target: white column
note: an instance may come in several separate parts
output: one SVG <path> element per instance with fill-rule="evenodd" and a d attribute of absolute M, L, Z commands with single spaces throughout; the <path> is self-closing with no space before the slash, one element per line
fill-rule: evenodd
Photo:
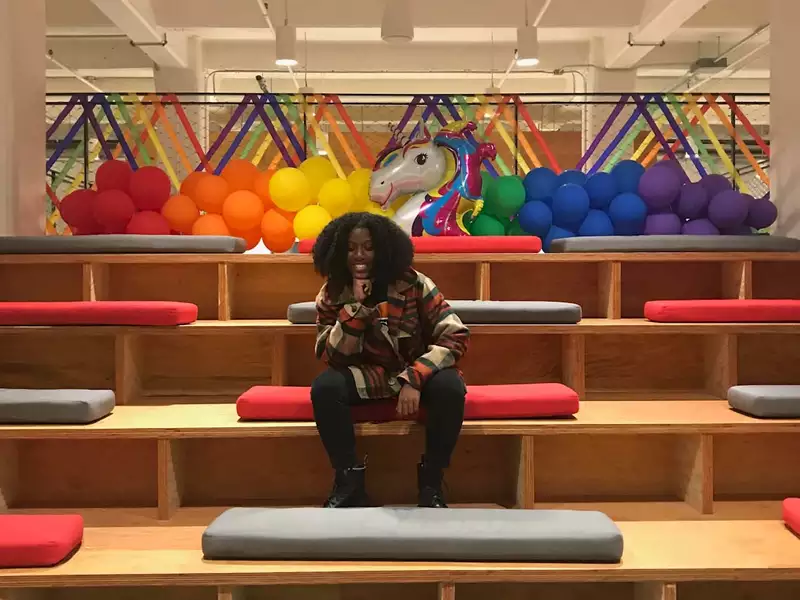
<path fill-rule="evenodd" d="M 46 41 L 45 0 L 0 0 L 0 108 L 0 235 L 40 235 L 44 233 L 45 213 L 45 147 L 45 103 Z"/>
<path fill-rule="evenodd" d="M 797 118 L 797 99 L 800 94 L 800 81 L 797 77 L 797 57 L 800 52 L 800 37 L 797 32 L 800 25 L 800 2 L 788 2 L 784 0 L 771 0 L 770 31 L 770 133 L 771 158 L 770 165 L 771 198 L 778 208 L 778 220 L 775 230 L 776 234 L 800 238 L 800 122 Z"/>

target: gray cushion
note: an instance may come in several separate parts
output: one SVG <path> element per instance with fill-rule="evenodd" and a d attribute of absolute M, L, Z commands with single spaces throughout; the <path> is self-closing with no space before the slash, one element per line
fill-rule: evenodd
<path fill-rule="evenodd" d="M 751 252 L 800 252 L 800 239 L 777 236 L 760 235 L 642 235 L 640 236 L 608 236 L 563 238 L 555 240 L 551 243 L 549 251 L 554 253 L 575 252 L 683 252 L 691 251 L 704 252 L 708 251 Z"/>
<path fill-rule="evenodd" d="M 115 393 L 111 390 L 69 389 L 0 389 L 0 423 L 9 424 L 87 424 L 98 420 L 111 413 L 115 405 Z"/>
<path fill-rule="evenodd" d="M 240 238 L 227 236 L 157 235 L 120 235 L 59 236 L 42 236 L 0 237 L 0 254 L 49 254 L 53 253 L 66 254 L 160 253 L 243 253 L 246 249 L 246 241 Z"/>
<path fill-rule="evenodd" d="M 729 388 L 727 396 L 730 406 L 742 412 L 753 416 L 767 418 L 800 418 L 800 385 L 740 385 Z"/>
<path fill-rule="evenodd" d="M 467 300 L 453 300 L 447 301 L 465 324 L 575 324 L 581 320 L 582 310 L 579 305 L 565 302 L 533 301 L 489 301 Z M 316 318 L 315 302 L 303 302 L 290 305 L 287 312 L 287 319 L 294 324 L 307 324 L 314 323 Z"/>
<path fill-rule="evenodd" d="M 459 509 L 391 508 L 384 507 L 339 510 L 320 508 L 231 508 L 212 522 L 202 535 L 202 547 L 205 558 L 224 560 L 410 560 L 572 562 L 618 562 L 622 555 L 623 541 L 621 533 L 613 521 L 603 513 L 590 511 L 498 509 L 467 508 Z"/>

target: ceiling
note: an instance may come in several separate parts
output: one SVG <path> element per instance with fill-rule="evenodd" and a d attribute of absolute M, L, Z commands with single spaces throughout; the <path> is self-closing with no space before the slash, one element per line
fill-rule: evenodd
<path fill-rule="evenodd" d="M 607 81 L 655 91 L 699 85 L 711 72 L 699 72 L 686 84 L 689 67 L 700 57 L 715 57 L 733 47 L 727 58 L 731 67 L 706 84 L 719 91 L 768 92 L 769 70 L 769 28 L 750 38 L 766 23 L 759 3 L 746 0 L 553 0 L 539 21 L 540 63 L 535 70 L 514 68 L 507 74 L 516 46 L 516 28 L 524 24 L 525 1 L 492 2 L 485 0 L 411 0 L 415 41 L 403 45 L 387 44 L 380 39 L 380 27 L 384 2 L 377 0 L 288 0 L 288 22 L 298 28 L 296 80 L 284 68 L 274 66 L 274 38 L 256 0 L 47 0 L 48 49 L 68 71 L 52 64 L 48 72 L 48 90 L 54 92 L 85 91 L 88 83 L 104 91 L 171 89 L 214 93 L 258 91 L 254 76 L 262 72 L 271 90 L 290 93 L 306 81 L 317 91 L 341 93 L 479 93 L 493 84 L 509 92 L 573 93 L 586 91 L 586 76 L 603 88 L 604 72 L 616 71 Z M 275 26 L 284 23 L 286 0 L 270 0 L 267 14 Z M 527 0 L 531 22 L 535 19 L 546 0 Z M 153 44 L 166 34 L 167 46 Z M 130 41 L 151 43 L 135 48 Z"/>

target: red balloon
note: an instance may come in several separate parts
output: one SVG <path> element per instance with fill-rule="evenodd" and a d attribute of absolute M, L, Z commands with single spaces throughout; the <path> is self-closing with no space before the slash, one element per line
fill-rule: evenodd
<path fill-rule="evenodd" d="M 127 226 L 136 211 L 133 201 L 128 194 L 118 190 L 109 190 L 99 193 L 95 198 L 93 204 L 93 211 L 94 217 L 101 227 L 103 233 L 112 234 L 120 234 L 124 233 Z"/>
<path fill-rule="evenodd" d="M 171 231 L 168 223 L 162 215 L 153 211 L 144 211 L 134 214 L 127 226 L 126 231 L 127 234 L 149 235 L 170 235 Z"/>
<path fill-rule="evenodd" d="M 119 160 L 106 160 L 98 169 L 95 176 L 95 184 L 99 192 L 116 189 L 128 193 L 130 181 L 133 171 L 131 167 L 127 162 Z"/>
<path fill-rule="evenodd" d="M 94 202 L 97 194 L 94 190 L 86 189 L 81 189 L 73 192 L 61 200 L 59 212 L 62 218 L 69 226 L 74 235 L 82 235 L 96 233 L 101 230 L 93 214 Z"/>
<path fill-rule="evenodd" d="M 140 168 L 132 174 L 130 180 L 129 193 L 137 209 L 141 211 L 160 211 L 171 195 L 171 184 L 167 175 L 159 167 L 147 166 Z"/>

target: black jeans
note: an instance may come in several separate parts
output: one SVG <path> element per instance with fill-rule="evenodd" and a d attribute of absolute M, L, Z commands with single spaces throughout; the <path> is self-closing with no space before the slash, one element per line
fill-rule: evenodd
<path fill-rule="evenodd" d="M 355 433 L 350 409 L 351 405 L 368 402 L 358 395 L 352 374 L 347 370 L 328 369 L 317 377 L 312 384 L 311 395 L 317 428 L 332 465 L 336 469 L 345 469 L 357 465 Z M 463 421 L 466 390 L 463 380 L 456 369 L 445 369 L 432 375 L 421 391 L 420 405 L 426 407 L 426 439 L 425 462 L 431 466 L 444 469 L 449 466 L 451 456 L 459 437 Z"/>

